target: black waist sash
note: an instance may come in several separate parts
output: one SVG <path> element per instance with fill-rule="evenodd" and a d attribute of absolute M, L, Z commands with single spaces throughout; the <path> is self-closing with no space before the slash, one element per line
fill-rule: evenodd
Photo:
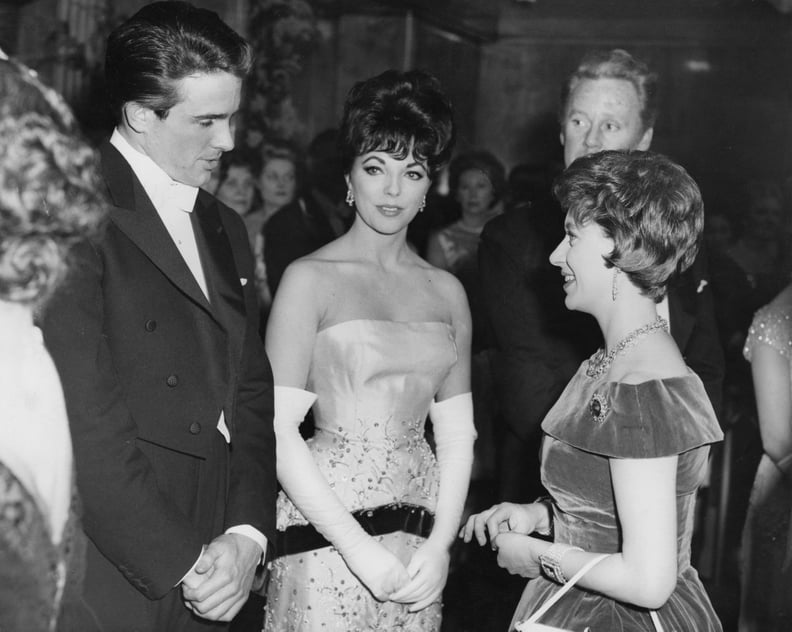
<path fill-rule="evenodd" d="M 382 535 L 399 531 L 427 538 L 431 532 L 434 522 L 434 517 L 428 509 L 416 505 L 396 503 L 369 509 L 363 509 L 352 512 L 352 515 L 370 536 Z M 277 531 L 275 547 L 275 557 L 303 553 L 333 545 L 311 525 L 292 525 L 284 531 Z"/>

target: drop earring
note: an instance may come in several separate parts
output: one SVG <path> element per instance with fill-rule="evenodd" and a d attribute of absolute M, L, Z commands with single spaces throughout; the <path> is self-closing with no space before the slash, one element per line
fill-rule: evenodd
<path fill-rule="evenodd" d="M 612 301 L 616 301 L 619 293 L 618 280 L 617 282 L 618 277 L 621 272 L 621 269 L 614 267 L 614 273 L 612 279 Z"/>
<path fill-rule="evenodd" d="M 350 207 L 354 205 L 354 201 L 355 201 L 353 192 L 352 191 L 350 187 L 347 192 L 345 201 L 347 205 L 351 206 Z"/>
<path fill-rule="evenodd" d="M 426 196 L 424 196 L 418 208 L 418 211 L 422 213 L 426 206 Z"/>

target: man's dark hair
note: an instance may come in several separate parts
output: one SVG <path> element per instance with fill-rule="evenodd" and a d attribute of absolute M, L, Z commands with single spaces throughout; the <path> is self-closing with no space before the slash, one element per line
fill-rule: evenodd
<path fill-rule="evenodd" d="M 163 1 L 147 5 L 113 31 L 108 39 L 105 63 L 105 77 L 109 105 L 116 119 L 120 120 L 122 109 L 125 103 L 136 102 L 155 111 L 160 118 L 165 118 L 169 110 L 181 100 L 177 81 L 191 75 L 226 72 L 242 79 L 249 73 L 252 61 L 252 50 L 245 40 L 221 20 L 215 12 L 195 7 L 187 2 Z"/>

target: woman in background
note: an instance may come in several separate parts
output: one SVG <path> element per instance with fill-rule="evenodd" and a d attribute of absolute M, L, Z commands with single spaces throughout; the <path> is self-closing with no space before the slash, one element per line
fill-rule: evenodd
<path fill-rule="evenodd" d="M 756 312 L 745 344 L 744 355 L 751 365 L 763 454 L 759 464 L 749 502 L 748 513 L 744 527 L 742 553 L 742 587 L 739 632 L 779 632 L 792 629 L 792 500 L 792 285 L 788 285 L 773 301 Z"/>
<path fill-rule="evenodd" d="M 503 212 L 502 200 L 505 189 L 505 169 L 498 159 L 489 152 L 480 150 L 459 155 L 451 163 L 449 170 L 449 188 L 459 204 L 461 212 L 461 218 L 452 224 L 438 231 L 431 236 L 427 247 L 427 260 L 433 265 L 458 275 L 468 267 L 476 268 L 476 259 L 479 237 L 484 226 L 488 220 Z"/>
<path fill-rule="evenodd" d="M 689 558 L 696 493 L 706 475 L 709 445 L 723 437 L 700 378 L 688 368 L 655 305 L 664 297 L 670 276 L 683 272 L 695 259 L 703 226 L 703 207 L 698 186 L 682 168 L 657 153 L 609 151 L 579 158 L 559 176 L 553 190 L 566 214 L 566 236 L 549 258 L 560 269 L 567 308 L 593 314 L 603 334 L 605 346 L 583 363 L 543 422 L 542 482 L 550 498 L 524 506 L 504 502 L 470 518 L 460 534 L 466 541 L 491 542 L 501 566 L 529 579 L 511 625 L 528 618 L 570 578 L 601 553 L 608 555 L 542 617 L 541 623 L 571 630 L 648 631 L 659 621 L 665 630 L 717 631 L 722 628 Z M 531 534 L 552 536 L 552 543 Z"/>
<path fill-rule="evenodd" d="M 266 345 L 275 378 L 275 425 L 279 479 L 284 489 L 278 501 L 277 528 L 281 531 L 268 592 L 265 630 L 407 630 L 432 632 L 440 629 L 442 592 L 447 578 L 450 548 L 460 521 L 470 473 L 474 432 L 470 386 L 470 317 L 462 287 L 453 276 L 426 263 L 406 244 L 407 227 L 422 207 L 431 182 L 450 154 L 454 134 L 451 107 L 435 79 L 426 73 L 389 71 L 356 85 L 347 97 L 340 137 L 348 203 L 354 206 L 356 217 L 347 234 L 288 266 L 278 290 L 267 330 Z M 311 405 L 317 430 L 306 443 L 297 429 Z M 436 442 L 436 459 L 423 435 L 427 411 L 431 416 Z"/>
<path fill-rule="evenodd" d="M 477 150 L 456 156 L 449 166 L 449 187 L 461 210 L 461 219 L 430 235 L 427 248 L 427 259 L 430 263 L 455 275 L 462 284 L 469 302 L 473 326 L 472 347 L 472 389 L 476 424 L 478 432 L 473 479 L 492 478 L 496 469 L 493 427 L 496 408 L 492 369 L 492 356 L 494 345 L 487 315 L 478 267 L 478 247 L 480 235 L 487 221 L 503 212 L 503 201 L 506 185 L 505 169 L 500 161 L 488 151 Z"/>
<path fill-rule="evenodd" d="M 243 217 L 256 263 L 256 283 L 262 315 L 262 333 L 272 301 L 266 272 L 264 229 L 269 219 L 279 210 L 294 200 L 297 192 L 297 153 L 289 144 L 284 142 L 266 143 L 259 153 L 249 149 L 236 149 L 223 155 L 218 173 L 218 179 L 213 193 L 222 202 L 233 209 Z"/>
<path fill-rule="evenodd" d="M 94 153 L 78 136 L 75 121 L 60 97 L 40 84 L 33 73 L 0 53 L 0 400 L 3 409 L 0 418 L 0 630 L 33 632 L 96 629 L 81 606 L 84 541 L 76 512 L 72 449 L 60 379 L 43 344 L 40 331 L 33 325 L 34 313 L 67 274 L 69 249 L 98 229 L 105 213 Z"/>

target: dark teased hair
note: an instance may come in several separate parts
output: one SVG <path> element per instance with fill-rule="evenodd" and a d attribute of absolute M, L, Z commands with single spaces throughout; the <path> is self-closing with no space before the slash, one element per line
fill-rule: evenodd
<path fill-rule="evenodd" d="M 426 72 L 415 70 L 404 72 L 389 70 L 377 76 L 356 84 L 350 91 L 345 104 L 339 139 L 339 152 L 344 173 L 349 173 L 356 157 L 372 151 L 384 151 L 400 159 L 405 158 L 411 150 L 415 159 L 426 164 L 430 177 L 434 177 L 448 161 L 452 150 L 455 136 L 452 107 L 436 78 Z"/>
<path fill-rule="evenodd" d="M 42 304 L 67 273 L 69 253 L 74 245 L 97 234 L 104 224 L 107 208 L 98 169 L 98 160 L 94 150 L 80 138 L 73 115 L 58 94 L 41 83 L 33 71 L 5 57 L 0 50 L 0 299 L 35 305 Z"/>
<path fill-rule="evenodd" d="M 116 118 L 120 120 L 123 104 L 137 102 L 155 111 L 160 118 L 165 118 L 169 110 L 181 100 L 176 82 L 190 75 L 226 72 L 243 79 L 249 71 L 252 63 L 252 50 L 245 40 L 221 20 L 215 12 L 195 7 L 187 2 L 163 1 L 147 5 L 113 31 L 108 39 L 105 61 L 105 78 L 109 104 Z"/>
<path fill-rule="evenodd" d="M 449 168 L 449 187 L 452 192 L 457 192 L 460 178 L 463 173 L 470 170 L 477 170 L 483 173 L 489 180 L 493 188 L 493 205 L 502 199 L 506 186 L 506 177 L 504 165 L 490 152 L 483 150 L 477 150 L 460 154 L 451 161 Z"/>
<path fill-rule="evenodd" d="M 673 275 L 683 272 L 692 264 L 697 254 L 704 223 L 704 211 L 699 187 L 684 169 L 663 155 L 647 151 L 605 151 L 579 158 L 557 177 L 553 191 L 561 206 L 576 224 L 581 225 L 594 220 L 614 243 L 614 250 L 605 258 L 606 266 L 619 268 L 643 294 L 659 302 L 665 294 L 668 281 Z"/>
<path fill-rule="evenodd" d="M 585 79 L 620 79 L 628 81 L 634 86 L 641 106 L 640 116 L 645 131 L 654 126 L 658 111 L 658 100 L 657 96 L 658 78 L 657 74 L 651 71 L 646 63 L 636 58 L 622 48 L 607 51 L 601 50 L 586 54 L 574 72 L 569 76 L 562 89 L 559 113 L 559 120 L 563 122 L 566 116 L 570 95 L 579 82 Z"/>

